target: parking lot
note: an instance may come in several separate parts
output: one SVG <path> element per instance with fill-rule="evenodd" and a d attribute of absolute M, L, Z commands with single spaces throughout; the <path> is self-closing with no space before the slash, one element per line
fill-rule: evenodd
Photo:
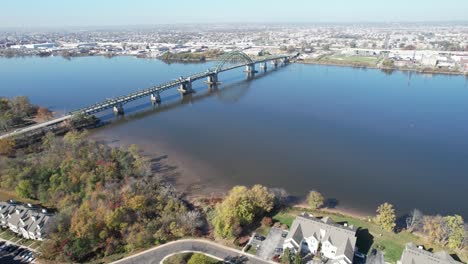
<path fill-rule="evenodd" d="M 266 260 L 270 260 L 276 255 L 281 255 L 284 241 L 284 239 L 287 235 L 287 231 L 279 228 L 272 227 L 266 237 L 263 241 L 255 241 L 259 246 L 256 255 L 261 258 Z"/>
<path fill-rule="evenodd" d="M 5 264 L 9 264 L 30 263 L 34 263 L 35 261 L 35 253 L 28 249 L 24 247 L 10 243 L 10 242 L 2 240 L 0 240 L 0 263 Z"/>

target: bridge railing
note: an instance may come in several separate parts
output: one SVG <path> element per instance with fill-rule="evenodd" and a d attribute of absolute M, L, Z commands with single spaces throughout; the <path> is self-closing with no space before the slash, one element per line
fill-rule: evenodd
<path fill-rule="evenodd" d="M 134 100 L 148 95 L 155 92 L 161 92 L 165 90 L 173 87 L 180 84 L 189 78 L 194 80 L 202 78 L 208 76 L 209 74 L 216 73 L 240 67 L 241 67 L 250 63 L 241 63 L 236 65 L 231 66 L 224 69 L 218 69 L 215 67 L 210 68 L 206 71 L 201 72 L 190 75 L 191 76 L 182 77 L 179 79 L 174 80 L 158 85 L 131 93 L 127 95 L 117 96 L 119 97 L 108 99 L 103 101 L 84 108 L 78 109 L 70 112 L 70 114 L 84 113 L 86 114 L 96 112 L 110 108 L 119 104 Z M 260 63 L 272 60 L 288 58 L 291 56 L 287 55 L 277 55 L 268 57 L 258 60 L 252 61 L 252 63 Z"/>

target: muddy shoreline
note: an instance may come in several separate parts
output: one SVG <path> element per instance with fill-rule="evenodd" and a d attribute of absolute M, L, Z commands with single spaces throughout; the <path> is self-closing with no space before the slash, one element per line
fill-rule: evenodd
<path fill-rule="evenodd" d="M 193 200 L 207 198 L 222 198 L 235 184 L 226 183 L 221 184 L 215 178 L 218 172 L 208 164 L 200 161 L 195 157 L 189 157 L 181 151 L 172 148 L 163 142 L 155 141 L 150 145 L 139 142 L 130 142 L 124 139 L 103 135 L 106 133 L 105 128 L 97 128 L 90 132 L 90 139 L 99 142 L 107 144 L 113 147 L 128 147 L 134 143 L 141 152 L 152 164 L 154 176 L 162 177 L 170 183 L 189 200 Z M 339 205 L 324 208 L 322 210 L 333 213 L 341 214 L 361 219 L 373 213 Z M 306 208 L 308 207 L 305 196 L 292 196 L 288 194 L 286 205 L 291 207 Z"/>

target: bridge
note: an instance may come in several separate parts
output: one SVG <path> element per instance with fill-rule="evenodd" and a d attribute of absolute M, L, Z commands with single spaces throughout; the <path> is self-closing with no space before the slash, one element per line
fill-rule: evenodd
<path fill-rule="evenodd" d="M 207 69 L 206 71 L 197 73 L 164 83 L 145 89 L 140 90 L 126 95 L 113 98 L 79 109 L 73 111 L 62 117 L 45 122 L 33 125 L 22 129 L 18 129 L 14 131 L 0 136 L 0 139 L 30 133 L 35 131 L 54 127 L 63 122 L 70 119 L 74 116 L 79 114 L 92 115 L 112 108 L 115 114 L 124 114 L 124 105 L 129 102 L 137 100 L 148 96 L 153 104 L 161 103 L 161 93 L 167 90 L 175 88 L 184 96 L 193 92 L 192 83 L 198 80 L 206 79 L 206 83 L 210 86 L 216 86 L 219 82 L 218 76 L 220 73 L 243 67 L 245 67 L 246 74 L 250 76 L 256 74 L 256 65 L 259 65 L 261 69 L 266 70 L 269 62 L 274 67 L 287 64 L 298 55 L 282 55 L 270 56 L 256 60 L 254 60 L 244 53 L 240 51 L 234 51 L 223 55 L 220 59 L 220 61 L 215 67 Z"/>

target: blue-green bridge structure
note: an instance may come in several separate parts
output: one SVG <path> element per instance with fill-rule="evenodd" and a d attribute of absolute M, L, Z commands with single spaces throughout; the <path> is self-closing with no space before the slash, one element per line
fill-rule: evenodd
<path fill-rule="evenodd" d="M 161 102 L 161 93 L 167 90 L 175 88 L 184 96 L 193 92 L 192 85 L 193 82 L 201 79 L 206 79 L 206 82 L 210 87 L 218 84 L 218 77 L 220 73 L 243 67 L 245 67 L 245 71 L 248 76 L 256 74 L 256 67 L 257 63 L 261 69 L 266 70 L 269 62 L 274 67 L 290 64 L 288 63 L 297 57 L 297 55 L 281 55 L 269 56 L 254 60 L 243 52 L 239 51 L 235 51 L 223 54 L 220 58 L 220 62 L 216 66 L 205 71 L 182 77 L 182 76 L 177 79 L 145 89 L 140 90 L 129 94 L 110 99 L 79 109 L 73 111 L 62 117 L 14 131 L 0 136 L 0 139 L 17 135 L 30 133 L 35 131 L 54 127 L 63 122 L 70 119 L 75 115 L 83 114 L 86 115 L 92 115 L 112 108 L 115 114 L 124 114 L 124 105 L 129 102 L 140 99 L 145 97 L 149 97 L 152 103 L 156 104 Z"/>

